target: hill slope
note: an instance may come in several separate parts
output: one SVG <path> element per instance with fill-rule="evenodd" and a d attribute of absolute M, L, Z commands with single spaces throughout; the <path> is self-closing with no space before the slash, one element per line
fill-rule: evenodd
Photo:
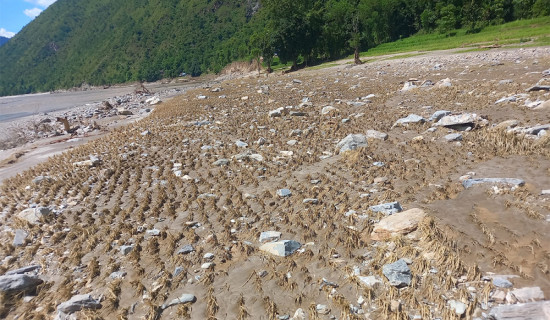
<path fill-rule="evenodd" d="M 9 39 L 9 38 L 4 37 L 0 36 L 0 46 L 4 45 Z"/>
<path fill-rule="evenodd" d="M 232 0 L 226 1 L 187 1 L 163 0 L 147 1 L 143 0 L 121 1 L 104 0 L 86 1 L 73 1 L 59 0 L 46 10 L 14 37 L 12 41 L 0 50 L 0 95 L 49 90 L 61 87 L 73 87 L 85 82 L 97 85 L 139 80 L 155 80 L 165 76 L 169 77 L 176 76 L 182 71 L 197 74 L 206 69 L 216 71 L 235 58 L 238 52 L 224 51 L 224 45 L 236 32 L 244 27 L 257 6 L 257 2 Z"/>

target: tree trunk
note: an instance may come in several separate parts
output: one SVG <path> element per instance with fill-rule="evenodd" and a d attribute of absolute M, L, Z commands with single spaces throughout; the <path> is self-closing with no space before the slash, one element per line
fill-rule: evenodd
<path fill-rule="evenodd" d="M 364 63 L 360 60 L 359 52 L 359 48 L 357 47 L 356 47 L 354 53 L 354 63 L 357 65 Z"/>

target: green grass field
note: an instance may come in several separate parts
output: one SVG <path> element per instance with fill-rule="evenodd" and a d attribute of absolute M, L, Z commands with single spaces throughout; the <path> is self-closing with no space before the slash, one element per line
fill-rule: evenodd
<path fill-rule="evenodd" d="M 550 16 L 526 20 L 520 20 L 496 26 L 490 26 L 483 29 L 478 33 L 468 34 L 466 29 L 455 30 L 446 34 L 435 33 L 431 34 L 414 35 L 410 37 L 393 42 L 383 44 L 362 53 L 361 56 L 375 56 L 396 53 L 401 53 L 415 51 L 426 51 L 441 50 L 457 48 L 465 48 L 465 50 L 475 50 L 481 46 L 521 44 L 530 45 L 550 45 Z"/>

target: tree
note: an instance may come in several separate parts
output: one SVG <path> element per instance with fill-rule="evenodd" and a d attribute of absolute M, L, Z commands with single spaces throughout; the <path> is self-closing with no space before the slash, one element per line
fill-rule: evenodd
<path fill-rule="evenodd" d="M 274 51 L 273 41 L 274 43 L 273 35 L 273 31 L 266 26 L 261 30 L 255 32 L 251 37 L 252 50 L 252 54 L 257 61 L 258 65 L 258 73 L 260 70 L 260 61 L 263 57 L 264 64 L 265 62 L 267 66 L 267 72 L 271 74 L 272 70 L 271 65 L 273 61 Z"/>

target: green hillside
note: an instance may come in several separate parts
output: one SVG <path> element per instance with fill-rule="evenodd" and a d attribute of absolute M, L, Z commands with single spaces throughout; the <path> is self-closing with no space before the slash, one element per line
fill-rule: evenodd
<path fill-rule="evenodd" d="M 278 0 L 129 0 L 125 1 L 105 0 L 58 0 L 0 49 L 0 96 L 73 87 L 86 83 L 97 85 L 113 84 L 131 81 L 152 81 L 167 77 L 174 77 L 183 72 L 196 76 L 204 72 L 217 72 L 233 60 L 263 57 L 268 67 L 275 53 L 278 62 L 291 63 L 296 69 L 298 60 L 307 65 L 344 57 L 355 52 L 358 60 L 361 53 L 384 43 L 406 38 L 412 35 L 432 34 L 447 38 L 454 38 L 459 27 L 469 34 L 475 34 L 484 28 L 520 19 L 550 15 L 550 0 Z"/>
<path fill-rule="evenodd" d="M 257 1 L 224 0 L 209 1 L 193 0 L 132 0 L 124 1 L 102 0 L 58 0 L 0 49 L 0 95 L 50 90 L 57 88 L 78 86 L 84 82 L 97 85 L 139 80 L 153 81 L 163 77 L 175 77 L 182 71 L 199 75 L 203 71 L 218 71 L 230 61 L 247 54 L 233 49 L 246 42 L 230 40 L 236 32 L 243 29 L 252 16 Z"/>

